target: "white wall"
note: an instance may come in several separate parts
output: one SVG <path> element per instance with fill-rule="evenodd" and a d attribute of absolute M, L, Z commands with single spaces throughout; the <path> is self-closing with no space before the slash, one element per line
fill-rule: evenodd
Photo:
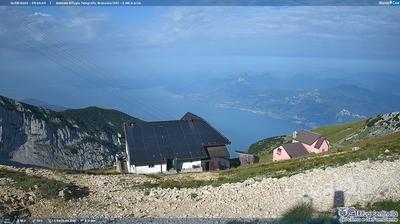
<path fill-rule="evenodd" d="M 129 168 L 129 172 L 132 173 L 144 174 L 157 173 L 161 173 L 161 168 L 163 173 L 164 173 L 168 170 L 165 169 L 167 168 L 166 164 L 157 164 L 159 165 L 154 165 L 154 167 L 150 167 L 146 165 L 144 166 L 139 166 L 131 165 Z M 202 169 L 201 166 L 201 161 L 193 161 L 191 162 L 183 162 L 182 165 L 182 170 L 180 171 L 186 172 L 184 171 L 189 171 L 193 169 L 193 166 L 198 166 L 197 170 Z"/>
<path fill-rule="evenodd" d="M 157 164 L 159 165 L 154 165 L 154 167 L 150 167 L 146 165 L 147 166 L 138 166 L 132 165 L 130 171 L 132 173 L 144 174 L 157 173 L 166 172 L 166 164 Z"/>
<path fill-rule="evenodd" d="M 193 168 L 193 166 L 197 166 L 201 167 L 201 161 L 194 161 L 190 162 L 191 161 L 187 162 L 183 162 L 182 166 L 182 170 L 194 169 Z"/>

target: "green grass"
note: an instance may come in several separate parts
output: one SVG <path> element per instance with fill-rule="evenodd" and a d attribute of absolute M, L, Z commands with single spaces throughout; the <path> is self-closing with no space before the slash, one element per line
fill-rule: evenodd
<path fill-rule="evenodd" d="M 342 147 L 342 144 L 337 144 L 341 141 L 352 135 L 360 132 L 366 125 L 366 121 L 359 121 L 357 122 L 337 125 L 322 127 L 312 130 L 315 132 L 320 134 L 325 137 L 330 141 L 331 145 L 331 149 L 336 150 Z M 291 142 L 291 136 L 276 136 L 274 137 L 270 137 L 259 141 L 253 144 L 249 148 L 249 152 L 257 153 L 260 157 L 260 162 L 268 162 L 272 161 L 272 150 L 283 144 Z"/>
<path fill-rule="evenodd" d="M 357 145 L 362 148 L 354 152 L 351 151 L 352 144 L 343 148 L 344 152 L 339 152 L 322 155 L 316 155 L 277 162 L 262 163 L 220 171 L 217 180 L 194 180 L 190 178 L 179 180 L 167 180 L 161 179 L 156 182 L 147 182 L 142 185 L 146 188 L 160 187 L 163 188 L 196 188 L 207 185 L 218 186 L 227 183 L 242 182 L 249 178 L 260 177 L 268 177 L 277 178 L 294 175 L 315 168 L 325 168 L 329 166 L 334 167 L 343 165 L 347 163 L 365 160 L 391 160 L 398 159 L 400 155 L 400 133 L 365 140 Z M 385 150 L 390 150 L 389 154 L 384 153 Z"/>
<path fill-rule="evenodd" d="M 68 120 L 72 120 L 77 123 L 79 127 L 91 133 L 95 133 L 103 131 L 110 133 L 123 133 L 123 123 L 128 121 L 141 122 L 141 120 L 137 119 L 119 111 L 110 109 L 106 109 L 95 107 L 88 107 L 81 109 L 71 109 L 59 112 L 57 112 L 59 116 L 63 117 L 63 118 Z"/>
<path fill-rule="evenodd" d="M 303 202 L 294 206 L 285 212 L 282 217 L 279 221 L 278 223 L 285 223 L 290 224 L 294 223 L 299 224 L 325 224 L 336 223 L 338 222 L 334 220 L 333 215 L 331 212 L 317 212 L 313 207 L 311 203 Z"/>
<path fill-rule="evenodd" d="M 56 198 L 61 190 L 66 189 L 76 190 L 80 188 L 73 184 L 63 182 L 46 178 L 27 174 L 23 172 L 20 172 L 3 169 L 0 169 L 0 178 L 11 178 L 13 181 L 13 185 L 18 188 L 24 191 L 34 191 L 42 197 L 48 199 Z"/>
<path fill-rule="evenodd" d="M 291 139 L 289 137 L 285 136 L 273 136 L 275 137 L 270 137 L 259 141 L 251 145 L 250 146 L 248 150 L 249 152 L 254 153 L 267 153 L 271 151 L 281 145 L 286 143 L 290 142 Z"/>
<path fill-rule="evenodd" d="M 283 216 L 282 221 L 285 222 L 291 223 L 293 222 L 300 223 L 307 222 L 310 220 L 311 220 L 313 213 L 313 209 L 311 204 L 309 203 L 305 203 L 305 202 L 297 205 L 287 211 L 286 212 Z"/>
<path fill-rule="evenodd" d="M 325 137 L 329 140 L 331 144 L 338 143 L 339 141 L 344 139 L 350 135 L 356 133 L 360 130 L 366 125 L 366 121 L 360 121 L 356 122 L 344 124 L 322 127 L 313 130 L 313 131 Z"/>
<path fill-rule="evenodd" d="M 369 127 L 371 127 L 375 125 L 375 123 L 376 123 L 384 118 L 380 115 L 376 116 L 378 117 L 368 119 L 366 122 L 366 125 Z"/>
<path fill-rule="evenodd" d="M 266 152 L 262 153 L 258 156 L 260 156 L 260 162 L 271 162 L 273 158 L 272 151 L 270 152 Z"/>
<path fill-rule="evenodd" d="M 82 170 L 77 170 L 59 169 L 55 169 L 56 172 L 66 174 L 79 174 L 98 175 L 118 175 L 123 174 L 118 172 L 117 172 L 115 167 L 111 166 L 113 167 L 102 168 L 102 169 Z"/>
<path fill-rule="evenodd" d="M 366 207 L 364 207 L 356 205 L 355 207 L 359 209 L 367 210 L 382 211 L 398 211 L 396 212 L 400 213 L 400 201 L 385 200 L 383 201 L 376 202 Z"/>
<path fill-rule="evenodd" d="M 388 211 L 396 210 L 399 214 L 400 212 L 400 201 L 394 202 L 396 201 L 380 201 L 382 202 L 377 202 L 373 204 L 373 205 L 369 207 L 369 209 L 379 211 L 383 210 Z"/>

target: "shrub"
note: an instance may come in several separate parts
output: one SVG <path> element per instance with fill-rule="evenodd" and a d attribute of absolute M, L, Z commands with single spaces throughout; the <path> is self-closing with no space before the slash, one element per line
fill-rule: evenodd
<path fill-rule="evenodd" d="M 65 190 L 71 193 L 67 199 L 73 198 L 77 198 L 89 195 L 89 188 L 82 188 L 73 184 L 63 182 L 33 175 L 29 175 L 24 172 L 12 171 L 13 170 L 0 169 L 0 177 L 8 178 L 12 179 L 14 183 L 13 183 L 15 187 L 19 188 L 25 191 L 29 191 L 33 190 L 37 192 L 41 197 L 45 198 L 50 199 L 58 197 L 59 191 Z"/>
<path fill-rule="evenodd" d="M 196 193 L 191 193 L 190 195 L 191 199 L 194 199 L 198 197 L 198 194 Z"/>
<path fill-rule="evenodd" d="M 311 220 L 313 212 L 312 206 L 310 203 L 302 202 L 304 203 L 299 203 L 299 204 L 289 209 L 283 216 L 282 221 L 285 223 L 307 223 Z"/>

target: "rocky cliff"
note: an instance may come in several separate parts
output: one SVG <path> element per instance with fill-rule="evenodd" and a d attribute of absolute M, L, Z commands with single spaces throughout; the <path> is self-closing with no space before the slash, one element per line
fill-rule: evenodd
<path fill-rule="evenodd" d="M 15 162 L 25 164 L 54 168 L 77 169 L 91 169 L 105 167 L 112 165 L 114 160 L 114 156 L 120 148 L 117 141 L 117 134 L 122 132 L 122 123 L 131 120 L 138 120 L 124 113 L 113 110 L 107 110 L 95 107 L 57 112 L 23 103 L 4 97 L 0 96 L 0 162 L 5 163 Z"/>

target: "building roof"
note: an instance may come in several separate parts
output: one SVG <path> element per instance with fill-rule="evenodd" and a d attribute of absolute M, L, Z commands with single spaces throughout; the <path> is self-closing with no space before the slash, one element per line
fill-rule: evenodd
<path fill-rule="evenodd" d="M 320 137 L 317 142 L 315 146 L 315 148 L 319 149 L 324 141 L 325 140 L 327 140 L 323 137 Z"/>
<path fill-rule="evenodd" d="M 308 145 L 312 145 L 313 143 L 322 137 L 321 135 L 311 132 L 303 130 L 302 129 L 299 133 L 298 131 L 297 137 L 294 139 L 300 142 L 304 143 Z"/>
<path fill-rule="evenodd" d="M 189 120 L 198 119 L 202 119 L 202 118 L 190 112 L 188 112 L 180 119 L 183 120 Z"/>
<path fill-rule="evenodd" d="M 236 149 L 236 153 L 241 154 L 253 155 L 257 155 L 254 153 L 248 152 L 237 150 Z"/>
<path fill-rule="evenodd" d="M 130 163 L 136 165 L 153 164 L 167 161 L 167 159 L 192 160 L 207 159 L 208 155 L 205 149 L 206 146 L 218 146 L 230 144 L 229 140 L 215 129 L 203 119 L 191 113 L 186 113 L 181 120 L 162 121 L 152 122 L 145 122 L 125 125 L 125 133 L 129 155 Z"/>
<path fill-rule="evenodd" d="M 228 151 L 226 146 L 216 146 L 212 147 L 207 147 L 207 151 L 210 158 L 224 158 L 228 159 L 230 158 L 229 151 Z"/>
<path fill-rule="evenodd" d="M 282 145 L 282 146 L 291 158 L 304 156 L 305 155 L 309 154 L 309 153 L 306 149 L 301 143 L 297 142 L 298 143 L 290 143 Z"/>

